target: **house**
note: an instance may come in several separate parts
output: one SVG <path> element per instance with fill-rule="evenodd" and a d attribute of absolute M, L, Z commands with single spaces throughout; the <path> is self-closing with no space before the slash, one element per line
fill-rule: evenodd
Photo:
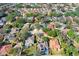
<path fill-rule="evenodd" d="M 1 47 L 0 48 L 0 55 L 4 55 L 2 56 L 7 55 L 8 55 L 12 48 L 12 45 L 10 44 L 6 45 L 5 45 Z"/>
<path fill-rule="evenodd" d="M 0 28 L 4 27 L 3 26 L 6 22 L 6 18 L 5 17 L 1 17 L 0 20 Z"/>
<path fill-rule="evenodd" d="M 74 27 L 75 31 L 78 32 L 79 32 L 79 27 Z"/>
<path fill-rule="evenodd" d="M 57 20 L 62 23 L 66 22 L 66 17 L 65 16 L 61 16 L 60 18 L 59 16 Z"/>
<path fill-rule="evenodd" d="M 9 21 L 8 22 L 7 20 L 6 25 L 14 25 Z"/>
<path fill-rule="evenodd" d="M 5 23 L 6 23 L 6 19 L 7 18 L 3 17 L 0 19 Z"/>
<path fill-rule="evenodd" d="M 67 32 L 70 30 L 66 28 L 65 29 L 61 29 L 63 30 L 61 31 L 62 35 L 67 35 Z"/>
<path fill-rule="evenodd" d="M 4 41 L 8 39 L 10 41 L 16 38 L 16 34 L 8 34 L 7 36 L 7 33 L 4 37 Z"/>
<path fill-rule="evenodd" d="M 44 34 L 44 33 L 42 29 L 35 29 L 32 31 L 29 32 L 34 35 L 35 34 L 39 39 L 37 39 L 38 41 Z"/>
<path fill-rule="evenodd" d="M 50 39 L 49 43 L 49 47 L 52 51 L 53 50 L 59 51 L 60 49 L 60 45 L 57 39 L 56 38 L 52 38 L 53 39 Z"/>
<path fill-rule="evenodd" d="M 5 25 L 6 20 L 5 16 L 7 15 L 3 12 L 0 12 L 0 27 L 3 27 L 4 23 Z"/>
<path fill-rule="evenodd" d="M 25 47 L 27 48 L 33 45 L 34 43 L 34 35 L 33 35 L 29 37 L 25 40 Z"/>
<path fill-rule="evenodd" d="M 10 34 L 13 34 L 19 32 L 21 30 L 18 28 L 12 28 Z"/>
<path fill-rule="evenodd" d="M 39 41 L 37 45 L 37 49 L 38 49 L 40 54 L 43 55 L 48 55 L 49 52 L 48 47 L 48 43 L 47 42 Z"/>
<path fill-rule="evenodd" d="M 24 24 L 25 25 L 21 28 L 25 29 L 29 29 L 30 23 L 28 23 Z"/>
<path fill-rule="evenodd" d="M 41 29 L 34 29 L 34 30 L 30 32 L 33 34 L 39 34 L 39 33 L 43 34 L 43 30 Z"/>
<path fill-rule="evenodd" d="M 15 43 L 17 44 L 13 47 L 16 48 L 22 48 L 22 42 L 18 42 L 20 43 Z"/>
<path fill-rule="evenodd" d="M 0 18 L 0 27 L 4 27 L 2 26 L 4 25 L 6 21 L 5 17 L 1 17 L 3 18 Z"/>
<path fill-rule="evenodd" d="M 3 28 L 0 28 L 0 34 L 4 34 Z"/>
<path fill-rule="evenodd" d="M 76 35 L 79 35 L 79 25 L 78 27 L 76 26 L 72 29 L 75 31 Z"/>
<path fill-rule="evenodd" d="M 2 28 L 4 24 L 2 20 L 0 20 L 0 28 Z"/>
<path fill-rule="evenodd" d="M 56 28 L 56 24 L 52 22 L 48 24 L 48 28 L 51 29 L 55 29 Z"/>
<path fill-rule="evenodd" d="M 0 11 L 0 18 L 7 16 L 3 11 Z"/>
<path fill-rule="evenodd" d="M 71 16 L 67 16 L 69 17 L 66 17 L 66 20 L 71 24 L 75 23 L 74 22 L 73 18 Z"/>
<path fill-rule="evenodd" d="M 4 39 L 4 35 L 2 34 L 0 34 L 0 41 Z"/>

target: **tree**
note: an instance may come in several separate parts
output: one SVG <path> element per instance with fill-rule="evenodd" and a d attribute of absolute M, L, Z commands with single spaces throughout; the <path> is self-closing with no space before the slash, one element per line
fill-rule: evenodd
<path fill-rule="evenodd" d="M 7 15 L 9 16 L 6 16 L 7 21 L 12 21 L 13 20 L 13 16 L 10 14 Z"/>
<path fill-rule="evenodd" d="M 38 53 L 37 54 L 36 44 L 28 48 L 26 48 L 24 49 L 22 55 L 25 54 L 23 55 L 30 56 L 37 55 Z"/>
<path fill-rule="evenodd" d="M 10 24 L 3 26 L 3 31 L 6 33 L 10 33 L 12 26 L 13 25 L 8 25 Z"/>
<path fill-rule="evenodd" d="M 13 21 L 13 26 L 20 28 L 22 28 L 25 23 L 25 20 L 21 18 L 22 19 L 17 19 L 14 23 Z"/>
<path fill-rule="evenodd" d="M 48 42 L 49 38 L 44 36 L 43 35 L 42 39 L 47 42 Z"/>
<path fill-rule="evenodd" d="M 66 55 L 68 56 L 72 56 L 73 55 L 72 51 L 73 53 L 72 49 L 74 48 L 70 47 L 67 46 L 66 49 Z"/>
<path fill-rule="evenodd" d="M 43 31 L 46 32 L 50 31 L 50 29 L 48 28 L 44 28 Z"/>
<path fill-rule="evenodd" d="M 75 55 L 78 56 L 78 50 L 73 46 L 68 46 L 64 49 L 66 49 L 66 54 L 67 56 L 71 56 Z"/>
<path fill-rule="evenodd" d="M 2 11 L 0 11 L 0 18 L 3 17 L 7 16 L 7 14 L 6 14 Z"/>
<path fill-rule="evenodd" d="M 72 38 L 76 37 L 75 36 L 75 33 L 71 28 L 67 33 L 68 36 Z"/>
<path fill-rule="evenodd" d="M 49 36 L 53 36 L 54 37 L 58 36 L 60 32 L 58 31 L 60 30 L 55 29 L 47 32 Z"/>
<path fill-rule="evenodd" d="M 50 16 L 52 16 L 59 17 L 63 15 L 62 13 L 58 13 L 55 11 L 56 12 L 51 12 L 47 14 Z"/>
<path fill-rule="evenodd" d="M 76 36 L 75 39 L 76 42 L 79 43 L 79 36 Z"/>
<path fill-rule="evenodd" d="M 76 13 L 73 11 L 69 12 L 65 12 L 65 14 L 63 15 L 68 16 L 74 16 L 72 17 L 76 16 Z"/>
<path fill-rule="evenodd" d="M 16 4 L 16 8 L 23 8 L 24 7 L 22 3 L 18 3 L 20 4 Z"/>
<path fill-rule="evenodd" d="M 78 6 L 75 10 L 76 16 L 79 16 L 79 8 Z"/>
<path fill-rule="evenodd" d="M 13 11 L 6 16 L 7 21 L 13 22 L 15 20 L 15 16 L 20 16 L 20 14 L 18 12 L 14 11 Z"/>
<path fill-rule="evenodd" d="M 12 48 L 10 52 L 9 51 L 9 55 L 16 56 L 20 56 L 21 54 L 21 48 Z"/>

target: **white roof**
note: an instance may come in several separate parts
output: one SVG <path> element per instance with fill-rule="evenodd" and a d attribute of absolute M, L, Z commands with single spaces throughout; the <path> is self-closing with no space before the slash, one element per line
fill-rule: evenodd
<path fill-rule="evenodd" d="M 2 22 L 0 22 L 0 25 L 4 25 L 4 23 Z"/>

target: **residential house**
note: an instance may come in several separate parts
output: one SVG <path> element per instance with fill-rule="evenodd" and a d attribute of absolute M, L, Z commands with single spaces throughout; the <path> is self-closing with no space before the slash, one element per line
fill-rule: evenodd
<path fill-rule="evenodd" d="M 6 34 L 4 37 L 4 41 L 7 40 L 8 41 L 9 40 L 10 41 L 16 38 L 16 34 Z"/>
<path fill-rule="evenodd" d="M 0 28 L 2 28 L 4 24 L 2 20 L 0 20 Z"/>
<path fill-rule="evenodd" d="M 49 24 L 48 23 L 48 28 L 51 29 L 55 29 L 56 28 L 56 24 L 52 22 Z"/>
<path fill-rule="evenodd" d="M 0 41 L 4 39 L 4 35 L 2 34 L 0 34 Z"/>
<path fill-rule="evenodd" d="M 1 47 L 0 48 L 0 55 L 4 56 L 7 55 L 8 55 L 12 48 L 12 45 L 8 44 L 9 45 L 5 45 Z"/>
<path fill-rule="evenodd" d="M 0 27 L 1 29 L 6 22 L 6 18 L 5 17 L 1 17 L 3 18 L 0 18 Z"/>
<path fill-rule="evenodd" d="M 70 30 L 66 28 L 64 28 L 64 30 L 63 28 L 61 32 L 63 36 L 66 36 L 68 31 Z"/>
<path fill-rule="evenodd" d="M 34 36 L 33 35 L 29 37 L 25 40 L 25 47 L 27 48 L 33 45 L 34 43 Z"/>
<path fill-rule="evenodd" d="M 60 51 L 60 45 L 57 39 L 56 38 L 52 38 L 51 40 L 50 38 L 49 44 L 49 48 L 52 50 Z"/>
<path fill-rule="evenodd" d="M 48 50 L 48 43 L 47 42 L 39 41 L 37 46 L 37 50 L 38 49 L 40 54 L 43 55 L 48 55 L 49 51 Z"/>
<path fill-rule="evenodd" d="M 10 34 L 18 33 L 20 30 L 19 28 L 12 28 Z"/>

